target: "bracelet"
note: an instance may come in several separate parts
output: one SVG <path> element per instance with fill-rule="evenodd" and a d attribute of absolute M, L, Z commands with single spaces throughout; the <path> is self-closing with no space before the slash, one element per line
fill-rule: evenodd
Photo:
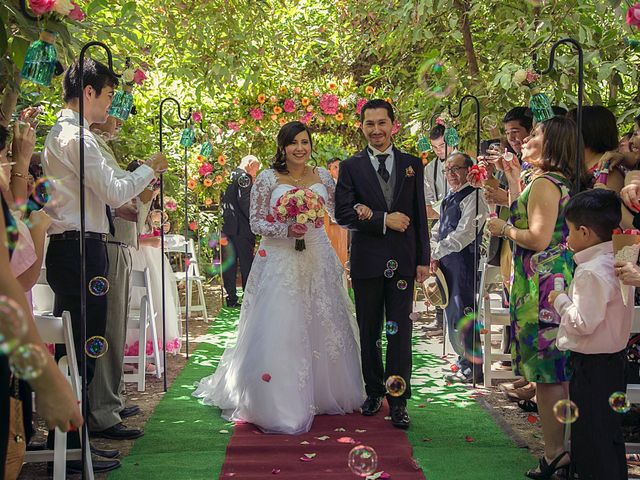
<path fill-rule="evenodd" d="M 11 175 L 13 177 L 17 177 L 26 179 L 26 175 L 22 173 L 18 172 L 12 172 Z"/>
<path fill-rule="evenodd" d="M 507 228 L 511 228 L 512 226 L 511 224 L 507 223 L 505 223 L 502 227 L 500 231 L 500 237 L 506 238 L 506 232 Z"/>

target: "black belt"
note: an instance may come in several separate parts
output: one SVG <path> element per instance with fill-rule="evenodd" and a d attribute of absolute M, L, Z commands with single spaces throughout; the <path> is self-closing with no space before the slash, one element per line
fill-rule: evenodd
<path fill-rule="evenodd" d="M 109 241 L 106 242 L 109 244 L 116 245 L 124 248 L 128 248 L 130 246 L 127 244 L 122 242 L 114 241 L 109 240 Z"/>
<path fill-rule="evenodd" d="M 80 240 L 80 231 L 66 231 L 62 233 L 50 235 L 50 241 L 71 240 Z M 85 232 L 85 239 L 89 239 L 98 240 L 105 243 L 107 242 L 107 233 Z"/>

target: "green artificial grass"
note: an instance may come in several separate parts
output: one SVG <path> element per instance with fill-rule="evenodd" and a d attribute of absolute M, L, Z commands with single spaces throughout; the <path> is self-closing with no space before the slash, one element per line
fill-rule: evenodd
<path fill-rule="evenodd" d="M 425 340 L 416 338 L 414 342 L 414 362 L 412 383 L 413 395 L 408 407 L 413 421 L 407 435 L 414 449 L 414 457 L 423 470 L 428 480 L 510 480 L 522 478 L 525 471 L 537 463 L 526 449 L 518 448 L 493 420 L 487 412 L 469 396 L 474 391 L 459 385 L 447 385 L 440 372 L 443 361 L 427 351 Z M 212 326 L 145 426 L 145 436 L 137 440 L 129 456 L 123 459 L 123 467 L 109 476 L 109 480 L 134 479 L 218 479 L 225 456 L 226 447 L 234 426 L 223 420 L 215 408 L 203 405 L 191 395 L 194 383 L 213 372 L 228 341 L 234 339 L 239 310 L 223 308 Z"/>

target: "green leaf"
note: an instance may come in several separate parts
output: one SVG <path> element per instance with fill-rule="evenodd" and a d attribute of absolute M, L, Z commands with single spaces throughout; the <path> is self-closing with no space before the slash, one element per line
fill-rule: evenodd
<path fill-rule="evenodd" d="M 10 51 L 13 62 L 15 66 L 21 69 L 23 65 L 27 50 L 29 46 L 29 42 L 21 37 L 13 37 L 10 47 Z"/>
<path fill-rule="evenodd" d="M 89 17 L 92 17 L 100 11 L 108 6 L 108 4 L 107 0 L 93 0 L 89 5 L 86 12 Z"/>
<path fill-rule="evenodd" d="M 7 37 L 4 23 L 0 21 L 0 57 L 5 55 L 6 51 L 7 51 L 8 45 Z"/>

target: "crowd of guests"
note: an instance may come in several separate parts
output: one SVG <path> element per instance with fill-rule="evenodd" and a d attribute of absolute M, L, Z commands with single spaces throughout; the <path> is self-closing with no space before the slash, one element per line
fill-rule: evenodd
<path fill-rule="evenodd" d="M 34 153 L 40 107 L 29 107 L 13 116 L 19 94 L 8 87 L 4 97 L 0 126 L 0 187 L 3 210 L 0 235 L 0 262 L 12 275 L 1 275 L 0 291 L 4 315 L 11 313 L 27 322 L 26 333 L 3 327 L 3 341 L 35 347 L 43 345 L 35 327 L 30 291 L 42 278 L 42 271 L 55 296 L 52 314 L 59 316 L 64 311 L 70 312 L 76 355 L 86 361 L 88 393 L 87 415 L 83 418 L 74 394 L 54 361 L 66 352 L 57 346 L 54 356 L 45 354 L 46 364 L 36 366 L 41 373 L 25 382 L 11 372 L 9 355 L 0 355 L 0 426 L 0 451 L 3 461 L 3 478 L 18 478 L 25 449 L 53 448 L 53 436 L 50 431 L 46 445 L 30 442 L 33 433 L 31 418 L 31 391 L 35 392 L 38 413 L 50 429 L 57 428 L 69 433 L 68 447 L 79 447 L 78 429 L 86 422 L 91 436 L 116 440 L 136 439 L 145 433 L 140 429 L 127 427 L 123 421 L 141 411 L 137 405 L 124 405 L 124 355 L 144 355 L 153 352 L 154 345 L 138 346 L 136 334 L 127 328 L 130 308 L 137 308 L 144 293 L 130 287 L 131 271 L 149 268 L 155 307 L 159 349 L 176 354 L 180 349 L 180 318 L 177 288 L 170 264 L 166 258 L 166 338 L 162 337 L 162 323 L 159 228 L 169 229 L 169 223 L 157 219 L 159 186 L 157 178 L 168 166 L 163 154 L 155 154 L 144 162 L 134 162 L 124 169 L 113 147 L 122 122 L 108 113 L 118 80 L 107 67 L 93 60 L 85 60 L 83 78 L 84 89 L 80 89 L 80 72 L 76 61 L 65 73 L 63 81 L 64 107 L 46 137 L 43 152 Z M 79 234 L 80 230 L 78 137 L 80 129 L 84 129 L 85 143 L 86 226 L 85 233 L 87 285 L 80 285 Z M 99 449 L 91 445 L 94 472 L 106 472 L 119 467 L 119 451 Z M 81 341 L 80 294 L 86 288 L 86 338 L 103 339 L 104 348 L 97 354 Z M 81 461 L 67 461 L 67 473 L 81 472 Z M 84 119 L 79 116 L 79 97 L 84 96 Z M 17 117 L 11 127 L 14 138 L 9 142 L 9 127 L 12 116 Z M 150 369 L 162 369 L 164 365 L 149 365 Z M 19 422 L 16 411 L 25 417 Z"/>

